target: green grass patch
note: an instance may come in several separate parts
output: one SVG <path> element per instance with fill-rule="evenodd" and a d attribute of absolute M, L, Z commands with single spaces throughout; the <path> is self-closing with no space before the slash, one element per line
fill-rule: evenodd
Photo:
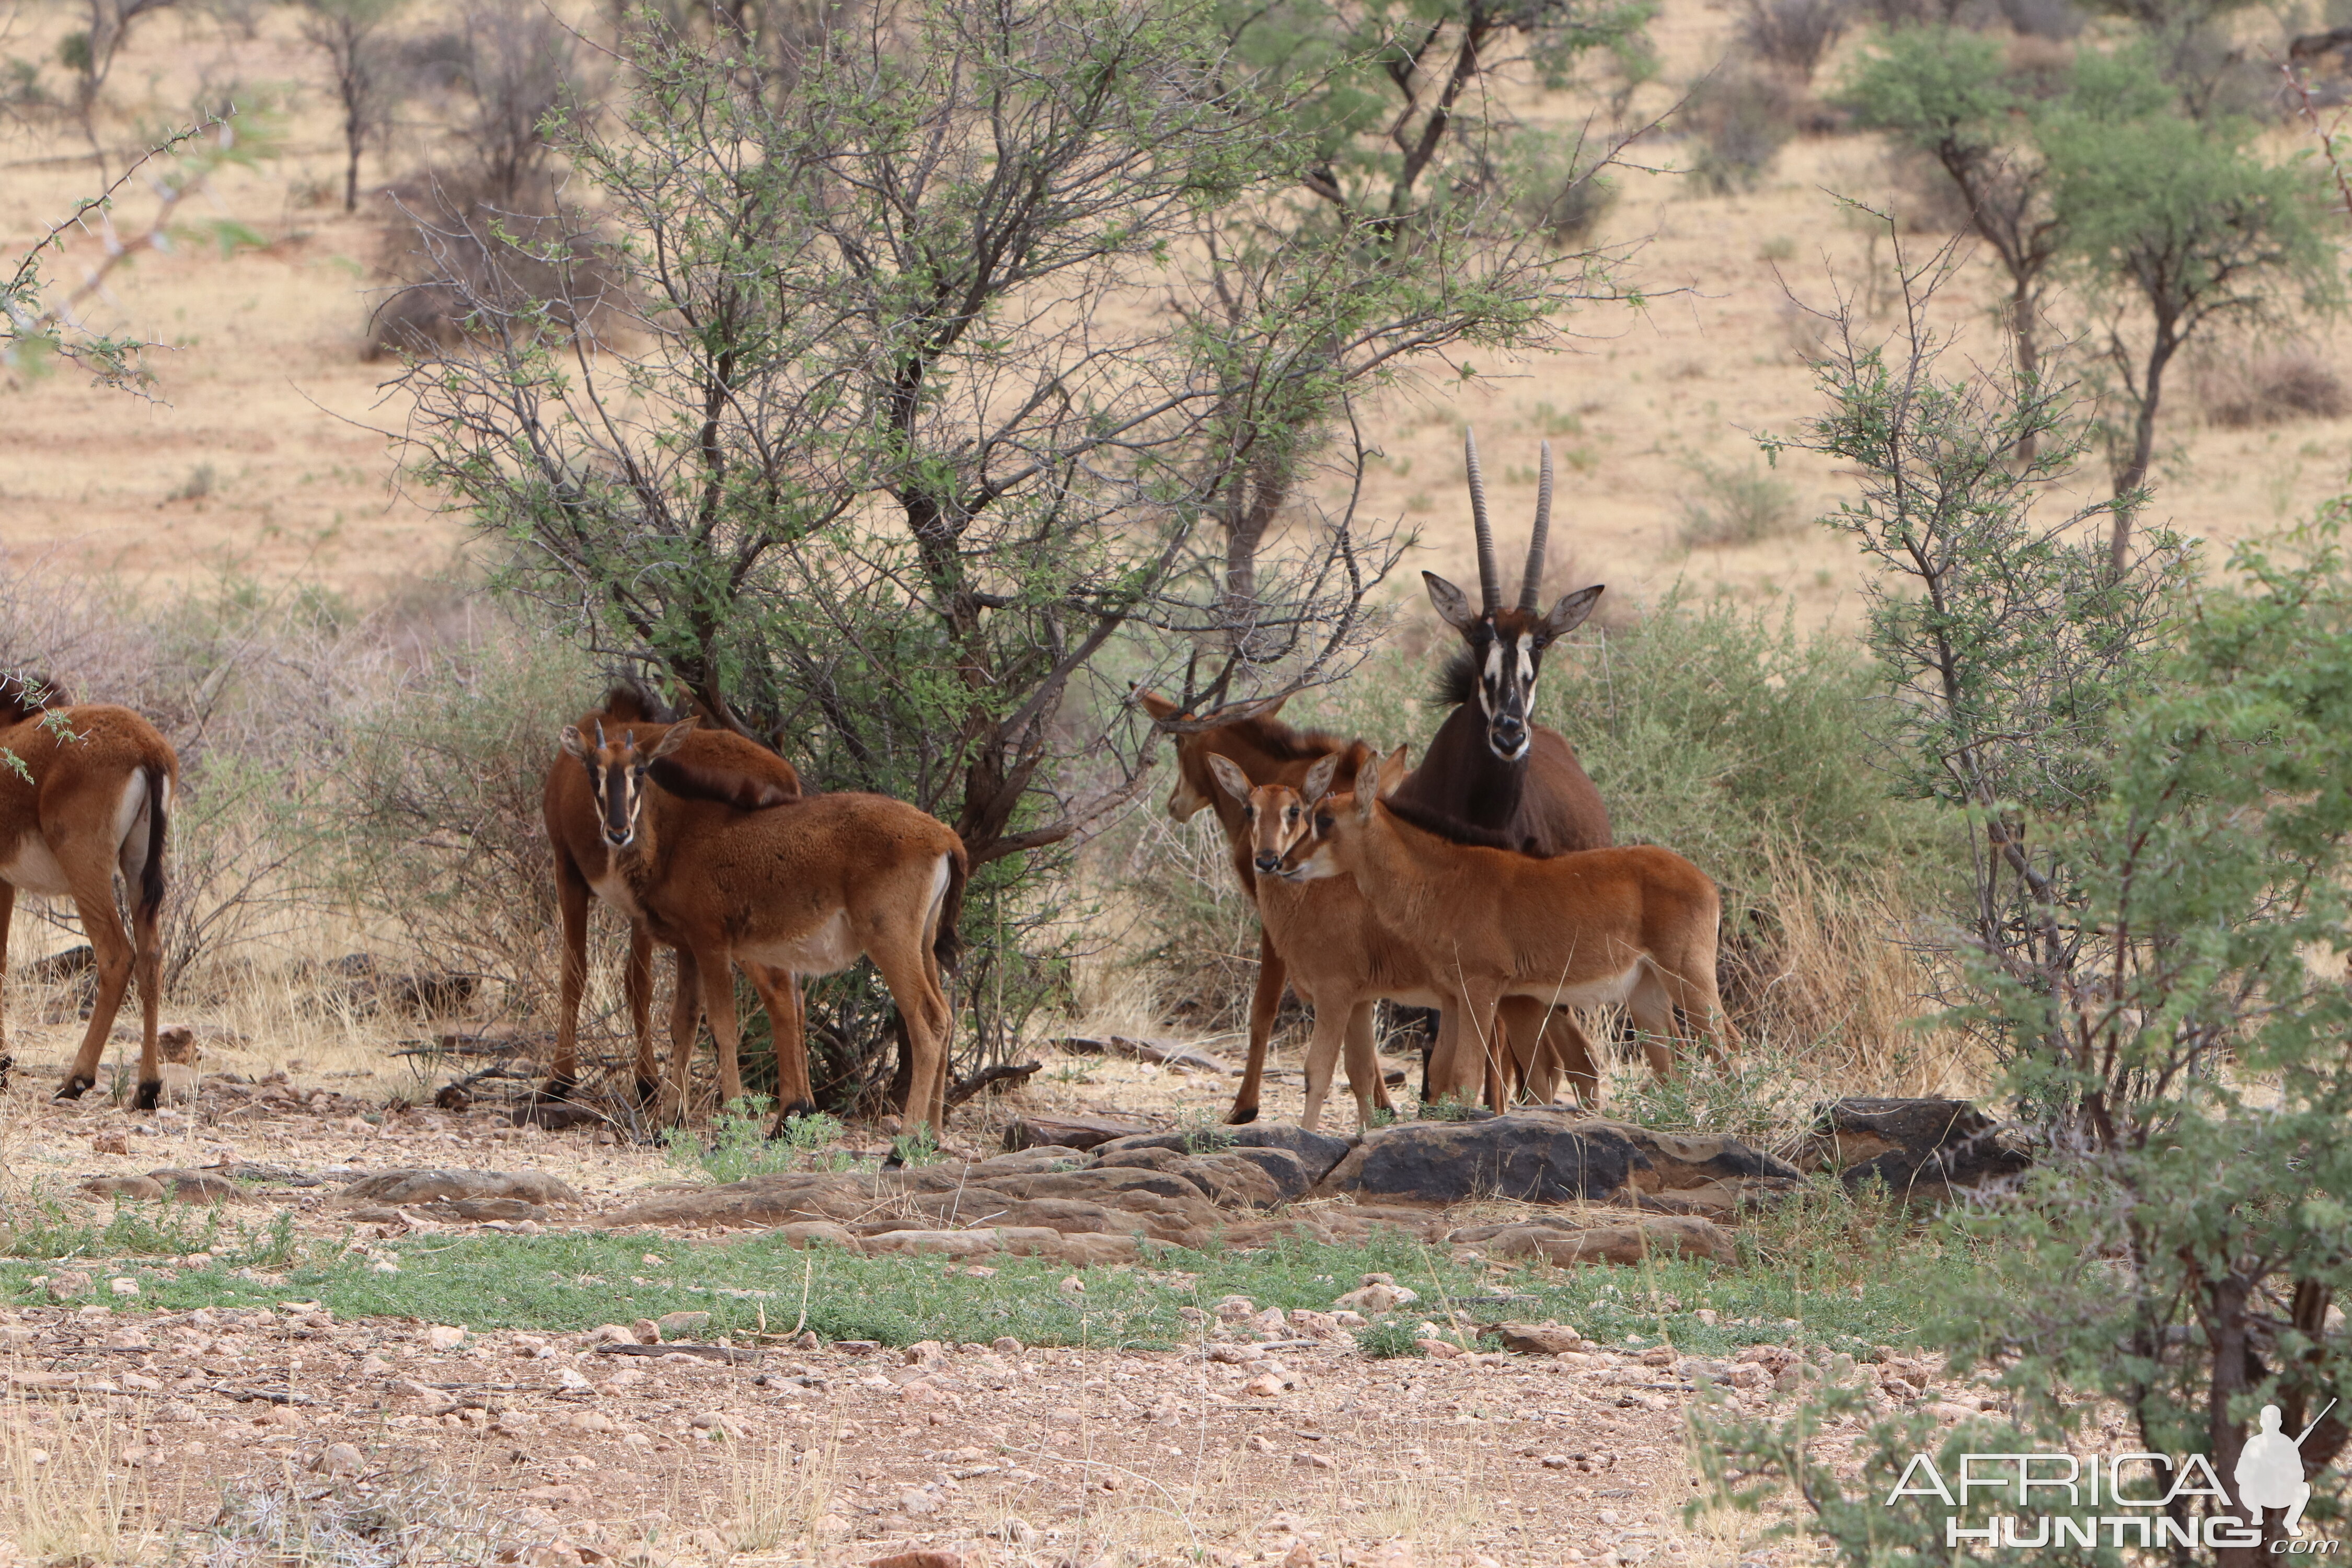
<path fill-rule="evenodd" d="M 1910 1345 L 1969 1258 L 1938 1226 L 1918 1230 L 1890 1207 L 1854 1202 L 1831 1186 L 1806 1193 L 1773 1220 L 1742 1230 L 1742 1261 L 1731 1268 L 1679 1259 L 1633 1267 L 1481 1268 L 1402 1236 L 1346 1247 L 1299 1240 L 1261 1250 L 1170 1250 L 1143 1267 L 1076 1269 L 1056 1259 L 992 1257 L 993 1275 L 975 1276 L 939 1257 L 858 1255 L 822 1246 L 801 1252 L 771 1237 L 717 1243 L 586 1232 L 408 1239 L 371 1249 L 398 1258 L 399 1273 L 373 1272 L 370 1258 L 332 1241 L 296 1242 L 284 1224 L 242 1231 L 236 1249 L 202 1267 L 165 1269 L 141 1259 L 202 1250 L 194 1242 L 235 1223 L 209 1212 L 128 1205 L 105 1229 L 30 1226 L 5 1232 L 0 1300 L 28 1305 L 47 1299 L 32 1279 L 67 1265 L 103 1277 L 128 1274 L 142 1285 L 133 1310 L 164 1311 L 316 1299 L 344 1318 L 393 1317 L 495 1329 L 570 1331 L 682 1310 L 709 1311 L 712 1334 L 787 1333 L 802 1321 L 826 1340 L 986 1342 L 1008 1334 L 1032 1344 L 1163 1349 L 1198 1335 L 1181 1311 L 1239 1294 L 1257 1307 L 1325 1309 L 1369 1273 L 1388 1273 L 1422 1298 L 1393 1319 L 1402 1332 L 1459 1310 L 1469 1323 L 1559 1319 L 1601 1342 L 1638 1348 L 1667 1342 L 1690 1353 L 1721 1356 L 1748 1343 L 1807 1342 L 1860 1352 L 1877 1343 Z"/>

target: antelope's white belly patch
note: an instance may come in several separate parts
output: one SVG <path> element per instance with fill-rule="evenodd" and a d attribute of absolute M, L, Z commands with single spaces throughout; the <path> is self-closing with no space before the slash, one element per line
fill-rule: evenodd
<path fill-rule="evenodd" d="M 1642 973 L 1642 965 L 1638 960 L 1617 974 L 1595 978 L 1580 984 L 1549 984 L 1537 980 L 1523 980 L 1514 983 L 1506 994 L 1509 995 L 1533 997 L 1554 1005 L 1582 1008 L 1607 1004 L 1622 1004 L 1630 998 Z"/>
<path fill-rule="evenodd" d="M 610 904 L 634 921 L 643 918 L 626 879 L 617 871 L 608 868 L 604 874 L 588 878 L 591 888 L 599 899 Z"/>
<path fill-rule="evenodd" d="M 43 838 L 37 833 L 26 833 L 0 856 L 0 881 L 5 881 L 23 892 L 51 896 L 67 896 L 71 890 L 62 868 Z"/>
<path fill-rule="evenodd" d="M 863 951 L 853 938 L 845 910 L 835 910 L 815 929 L 795 939 L 738 947 L 737 955 L 775 967 L 785 968 L 797 974 L 814 975 L 836 973 L 856 962 Z"/>

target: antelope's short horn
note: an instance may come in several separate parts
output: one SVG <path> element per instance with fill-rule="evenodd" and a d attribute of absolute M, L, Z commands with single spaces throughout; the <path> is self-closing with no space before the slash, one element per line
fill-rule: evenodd
<path fill-rule="evenodd" d="M 1518 608 L 1530 613 L 1541 613 L 1540 592 L 1548 543 L 1548 531 L 1554 480 L 1551 453 L 1549 441 L 1541 443 L 1539 490 Z"/>
<path fill-rule="evenodd" d="M 1484 612 L 1490 615 L 1501 608 L 1499 572 L 1474 432 L 1465 425 L 1465 461 L 1474 512 L 1474 523 Z"/>
<path fill-rule="evenodd" d="M 595 727 L 597 749 L 601 751 L 606 748 L 607 742 L 601 717 L 595 721 Z"/>

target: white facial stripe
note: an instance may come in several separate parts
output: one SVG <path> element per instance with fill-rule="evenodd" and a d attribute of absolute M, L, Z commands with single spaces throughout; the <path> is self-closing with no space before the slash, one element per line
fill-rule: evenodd
<path fill-rule="evenodd" d="M 1519 678 L 1523 691 L 1530 692 L 1535 679 L 1534 650 L 1532 634 L 1523 633 L 1518 639 L 1518 658 Z"/>
<path fill-rule="evenodd" d="M 1480 686 L 1481 707 L 1489 718 L 1494 715 L 1496 697 L 1500 694 L 1503 674 L 1503 649 L 1500 640 L 1490 642 L 1486 666 L 1485 675 Z"/>

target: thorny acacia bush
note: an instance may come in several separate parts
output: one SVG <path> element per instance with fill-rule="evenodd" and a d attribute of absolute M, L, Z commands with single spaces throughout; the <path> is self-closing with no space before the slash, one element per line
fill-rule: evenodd
<path fill-rule="evenodd" d="M 1365 453 L 1347 433 L 1349 401 L 1446 346 L 1525 347 L 1586 287 L 1587 268 L 1495 226 L 1492 202 L 1433 207 L 1412 247 L 1372 245 L 1355 225 L 1265 221 L 1286 202 L 1309 206 L 1319 79 L 1249 69 L 1197 0 L 1087 0 L 1081 5 L 929 0 L 910 12 L 865 15 L 809 40 L 789 95 L 770 95 L 734 52 L 646 22 L 630 32 L 617 116 L 559 115 L 549 132 L 598 220 L 630 310 L 623 335 L 501 295 L 470 299 L 471 343 L 413 364 L 412 466 L 514 547 L 514 583 L 585 628 L 595 655 L 666 674 L 711 722 L 772 734 L 817 787 L 875 789 L 929 809 L 962 835 L 975 872 L 964 936 L 992 972 L 965 974 L 958 1000 L 983 1052 L 1012 1039 L 1003 1014 L 1051 993 L 1062 957 L 1041 914 L 1075 840 L 1134 798 L 1148 777 L 1149 739 L 1118 692 L 1191 658 L 1182 690 L 1310 685 L 1346 672 L 1376 630 L 1368 600 L 1396 556 L 1391 529 L 1353 510 Z M 845 992 L 852 1049 L 878 1054 L 887 1010 Z M 1282 473 L 1280 517 L 1232 514 L 1248 475 Z M 561 270 L 568 238 L 541 247 Z"/>
<path fill-rule="evenodd" d="M 2347 1482 L 2331 1467 L 2352 1434 L 2336 1397 L 2352 1349 L 2333 1304 L 2352 1279 L 2342 1242 L 2352 1174 L 2339 1129 L 2352 1109 L 2351 1002 L 2339 975 L 2352 868 L 2352 589 L 2332 519 L 2271 551 L 2249 546 L 2232 559 L 2228 581 L 2183 608 L 2176 647 L 2138 700 L 2110 716 L 2105 784 L 2080 812 L 2042 828 L 2072 898 L 2064 918 L 2079 949 L 2053 985 L 1987 954 L 1975 969 L 1977 1012 L 2013 1037 L 2010 1086 L 2024 1102 L 2071 1108 L 2020 1194 L 1952 1226 L 1977 1255 L 1931 1334 L 1958 1367 L 1997 1373 L 2012 1405 L 2005 1429 L 1954 1434 L 1944 1453 L 2054 1451 L 2104 1409 L 2129 1428 L 2092 1446 L 2199 1458 L 2231 1492 L 2198 1488 L 2183 1458 L 2158 1466 L 2167 1519 L 2205 1540 L 2204 1521 L 2244 1513 L 2232 1500 L 2237 1462 L 2262 1406 L 2278 1405 L 2314 1492 L 2307 1520 L 2323 1527 L 2344 1517 Z M 2014 1513 L 2028 1540 L 2062 1504 L 2028 1507 L 2007 1492 L 1960 1509 L 1925 1494 L 1887 1501 L 1912 1453 L 1936 1451 L 1932 1423 L 1889 1419 L 1869 1432 L 1858 1493 L 1803 1453 L 1825 1416 L 1856 1404 L 1847 1390 L 1781 1421 L 1728 1424 L 1709 1438 L 1717 1496 L 1753 1502 L 1780 1485 L 1796 1486 L 1810 1511 L 1801 1522 L 1853 1563 L 1951 1562 L 1945 1516 Z M 2219 1547 L 2224 1568 L 2251 1568 L 2284 1532 L 2274 1508 L 2253 1540 Z M 2041 1561 L 2108 1561 L 2062 1542 Z"/>
<path fill-rule="evenodd" d="M 1868 643 L 1880 681 L 1895 694 L 1891 780 L 1899 794 L 1942 807 L 1969 823 L 1969 876 L 1958 918 L 1967 947 L 2016 979 L 2056 994 L 2099 940 L 2076 906 L 2084 891 L 2060 856 L 2061 828 L 2104 798 L 2111 784 L 2110 731 L 2117 714 L 2148 692 L 2194 565 L 2185 544 L 2161 531 L 2144 531 L 2122 572 L 2083 531 L 2104 505 L 2041 514 L 2036 508 L 2075 474 L 2084 443 L 2063 382 L 2014 369 L 1957 376 L 1942 366 L 1948 345 L 1925 324 L 1929 300 L 1953 274 L 1949 247 L 1914 268 L 1895 239 L 1905 310 L 1888 342 L 1871 342 L 1844 305 L 1829 318 L 1834 341 L 1817 374 L 1831 411 L 1766 448 L 1794 447 L 1826 456 L 1861 474 L 1860 494 L 1822 521 L 1883 569 L 1865 580 Z M 2000 1058 L 2030 1043 L 2008 1028 L 1986 1027 L 1978 1036 Z M 2063 1048 L 2054 1039 L 2034 1049 L 2045 1058 Z"/>
<path fill-rule="evenodd" d="M 1792 623 L 1677 595 L 1615 630 L 1589 633 L 1553 652 L 1538 690 L 1538 720 L 1567 735 L 1610 807 L 1618 842 L 1668 845 L 1706 871 L 1725 890 L 1727 998 L 1741 1028 L 1770 1053 L 1781 1081 L 1930 1089 L 1941 1076 L 1926 1039 L 1907 1027 L 1929 983 L 1890 934 L 1935 917 L 1960 882 L 1959 843 L 1917 805 L 1889 798 L 1885 763 L 1894 710 L 1875 697 L 1871 671 L 1835 639 L 1799 637 Z M 1104 842 L 1105 874 L 1134 921 L 1124 952 L 1147 974 L 1158 1003 L 1196 1027 L 1240 1027 L 1255 978 L 1256 924 L 1211 813 L 1179 826 L 1160 815 L 1155 805 Z M 1281 713 L 1286 722 L 1421 751 L 1443 715 L 1426 700 L 1437 669 L 1431 658 L 1391 647 L 1370 657 L 1352 679 L 1294 699 Z M 1734 1089 L 1714 1112 L 1685 1105 L 1676 1114 L 1718 1123 L 1747 1119 L 1761 1080 Z"/>

